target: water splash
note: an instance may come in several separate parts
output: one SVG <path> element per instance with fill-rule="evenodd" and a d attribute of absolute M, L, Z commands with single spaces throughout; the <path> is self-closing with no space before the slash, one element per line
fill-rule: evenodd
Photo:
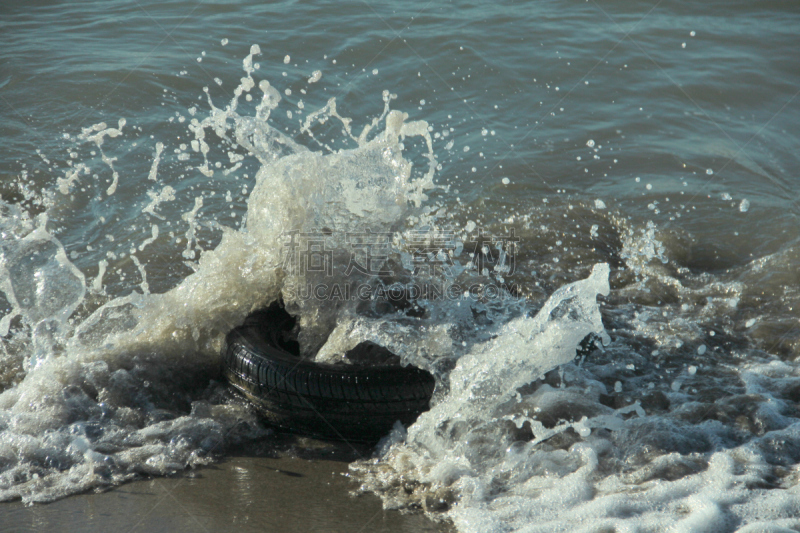
<path fill-rule="evenodd" d="M 423 413 L 402 441 L 390 447 L 379 460 L 357 464 L 353 469 L 366 479 L 362 488 L 380 493 L 387 501 L 406 506 L 409 499 L 435 510 L 437 498 L 445 507 L 456 501 L 464 508 L 490 501 L 496 496 L 497 478 L 516 470 L 516 476 L 535 475 L 539 467 L 530 459 L 537 444 L 569 428 L 573 424 L 565 424 L 552 431 L 527 415 L 531 399 L 520 396 L 519 389 L 541 378 L 549 371 L 574 359 L 579 343 L 592 333 L 607 340 L 596 301 L 596 295 L 608 295 L 609 265 L 595 265 L 590 278 L 563 287 L 554 293 L 534 317 L 521 316 L 505 324 L 493 339 L 476 345 L 460 358 L 449 376 L 449 391 L 429 412 Z M 533 429 L 534 439 L 521 448 L 515 445 L 509 452 L 516 457 L 512 466 L 502 449 L 515 443 L 515 434 L 509 421 L 520 427 L 527 422 Z M 609 425 L 609 421 L 598 418 L 591 420 L 597 426 Z M 580 427 L 592 427 L 584 419 Z M 401 487 L 396 486 L 399 479 L 404 480 Z"/>
<path fill-rule="evenodd" d="M 261 52 L 255 44 L 243 62 L 245 74 L 225 108 L 218 108 L 208 94 L 208 116 L 188 121 L 192 152 L 202 160 L 194 169 L 207 178 L 239 172 L 247 157 L 260 166 L 247 202 L 245 222 L 239 230 L 215 225 L 221 236 L 216 247 L 204 249 L 199 240 L 205 227 L 200 220 L 208 196 L 194 196 L 194 207 L 184 214 L 183 257 L 191 272 L 169 291 L 153 292 L 145 258 L 168 236 L 174 241 L 174 215 L 164 212 L 164 204 L 175 201 L 178 188 L 164 184 L 166 144 L 156 142 L 147 182 L 156 182 L 142 213 L 160 220 L 123 254 L 111 253 L 97 263 L 97 275 L 87 276 L 71 259 L 48 225 L 47 213 L 31 219 L 18 206 L 0 205 L 0 287 L 11 309 L 0 320 L 3 343 L 3 366 L 22 359 L 23 367 L 15 373 L 4 367 L 11 380 L 0 396 L 0 500 L 46 501 L 89 488 L 118 483 L 140 474 L 162 474 L 206 463 L 236 440 L 262 437 L 268 433 L 247 408 L 226 399 L 221 388 L 210 379 L 217 375 L 222 337 L 249 313 L 285 294 L 297 278 L 284 272 L 282 235 L 328 227 L 344 236 L 348 231 L 389 230 L 401 223 L 408 212 L 425 201 L 436 164 L 426 123 L 407 120 L 407 115 L 389 108 L 390 98 L 384 94 L 385 111 L 365 126 L 352 149 L 322 153 L 303 146 L 270 125 L 270 116 L 282 99 L 267 80 L 255 81 L 253 58 Z M 101 123 L 84 129 L 73 141 L 91 147 L 111 173 L 110 183 L 98 197 L 111 197 L 128 181 L 115 164 L 110 141 L 123 142 L 124 118 L 115 129 Z M 83 180 L 91 173 L 91 160 L 73 163 L 44 196 L 53 209 L 64 209 L 60 197 L 81 200 L 81 194 L 94 194 Z M 312 324 L 334 321 L 336 315 L 323 304 L 286 299 L 307 327 L 306 345 L 320 344 L 330 331 Z M 123 260 L 130 261 L 138 278 L 123 295 L 112 295 L 103 283 Z M 404 155 L 403 139 L 421 136 L 428 149 L 429 168 L 418 175 Z M 305 131 L 312 132 L 315 123 L 333 118 L 349 128 L 352 120 L 338 113 L 333 99 L 308 122 Z M 252 116 L 240 112 L 256 86 L 261 94 Z M 229 148 L 229 167 L 212 163 L 216 151 Z M 190 161 L 193 156 L 178 148 L 177 160 Z"/>

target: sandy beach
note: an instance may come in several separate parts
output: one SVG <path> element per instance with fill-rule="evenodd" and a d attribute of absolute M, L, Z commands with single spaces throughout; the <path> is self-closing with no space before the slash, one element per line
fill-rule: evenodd
<path fill-rule="evenodd" d="M 313 457 L 303 456 L 304 451 L 287 450 L 273 456 L 249 455 L 228 457 L 219 463 L 164 478 L 154 478 L 131 482 L 104 492 L 76 495 L 51 503 L 26 506 L 19 502 L 0 504 L 0 528 L 4 532 L 57 532 L 70 531 L 87 533 L 112 531 L 157 533 L 162 532 L 331 532 L 442 533 L 454 531 L 448 524 L 437 524 L 422 515 L 383 510 L 379 499 L 373 495 L 354 496 L 349 493 L 358 485 L 347 476 L 348 464 L 340 449 L 324 448 L 323 452 L 312 452 Z"/>

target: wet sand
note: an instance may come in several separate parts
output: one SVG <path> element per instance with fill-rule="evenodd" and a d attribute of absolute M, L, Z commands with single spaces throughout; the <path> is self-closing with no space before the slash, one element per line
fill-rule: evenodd
<path fill-rule="evenodd" d="M 73 496 L 51 503 L 26 506 L 19 502 L 0 503 L 0 529 L 4 532 L 125 532 L 168 533 L 191 532 L 321 532 L 452 533 L 451 525 L 434 523 L 422 515 L 383 510 L 379 499 L 373 495 L 351 496 L 356 483 L 345 475 L 348 471 L 347 452 L 340 449 L 296 450 L 270 454 L 231 456 L 214 465 L 189 471 L 170 477 L 134 481 L 101 493 L 91 493 Z"/>

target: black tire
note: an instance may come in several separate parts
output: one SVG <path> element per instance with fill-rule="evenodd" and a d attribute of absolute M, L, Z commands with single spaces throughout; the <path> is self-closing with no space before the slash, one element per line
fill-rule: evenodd
<path fill-rule="evenodd" d="M 232 386 L 247 397 L 270 424 L 293 432 L 321 438 L 373 442 L 386 435 L 397 420 L 406 425 L 413 423 L 421 412 L 428 410 L 435 383 L 430 373 L 411 366 L 403 367 L 396 363 L 371 366 L 360 364 L 322 364 L 300 358 L 297 343 L 287 338 L 296 320 L 286 313 L 280 304 L 274 303 L 269 308 L 252 314 L 243 325 L 234 329 L 227 335 L 223 355 L 223 374 Z M 361 346 L 361 351 L 382 351 L 391 356 L 387 350 L 374 346 Z"/>

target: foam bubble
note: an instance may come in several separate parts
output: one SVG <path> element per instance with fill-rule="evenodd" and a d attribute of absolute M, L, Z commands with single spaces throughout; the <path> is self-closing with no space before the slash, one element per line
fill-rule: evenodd
<path fill-rule="evenodd" d="M 322 78 L 322 73 L 320 70 L 316 70 L 312 73 L 311 77 L 309 77 L 307 81 L 309 84 L 316 83 Z"/>

